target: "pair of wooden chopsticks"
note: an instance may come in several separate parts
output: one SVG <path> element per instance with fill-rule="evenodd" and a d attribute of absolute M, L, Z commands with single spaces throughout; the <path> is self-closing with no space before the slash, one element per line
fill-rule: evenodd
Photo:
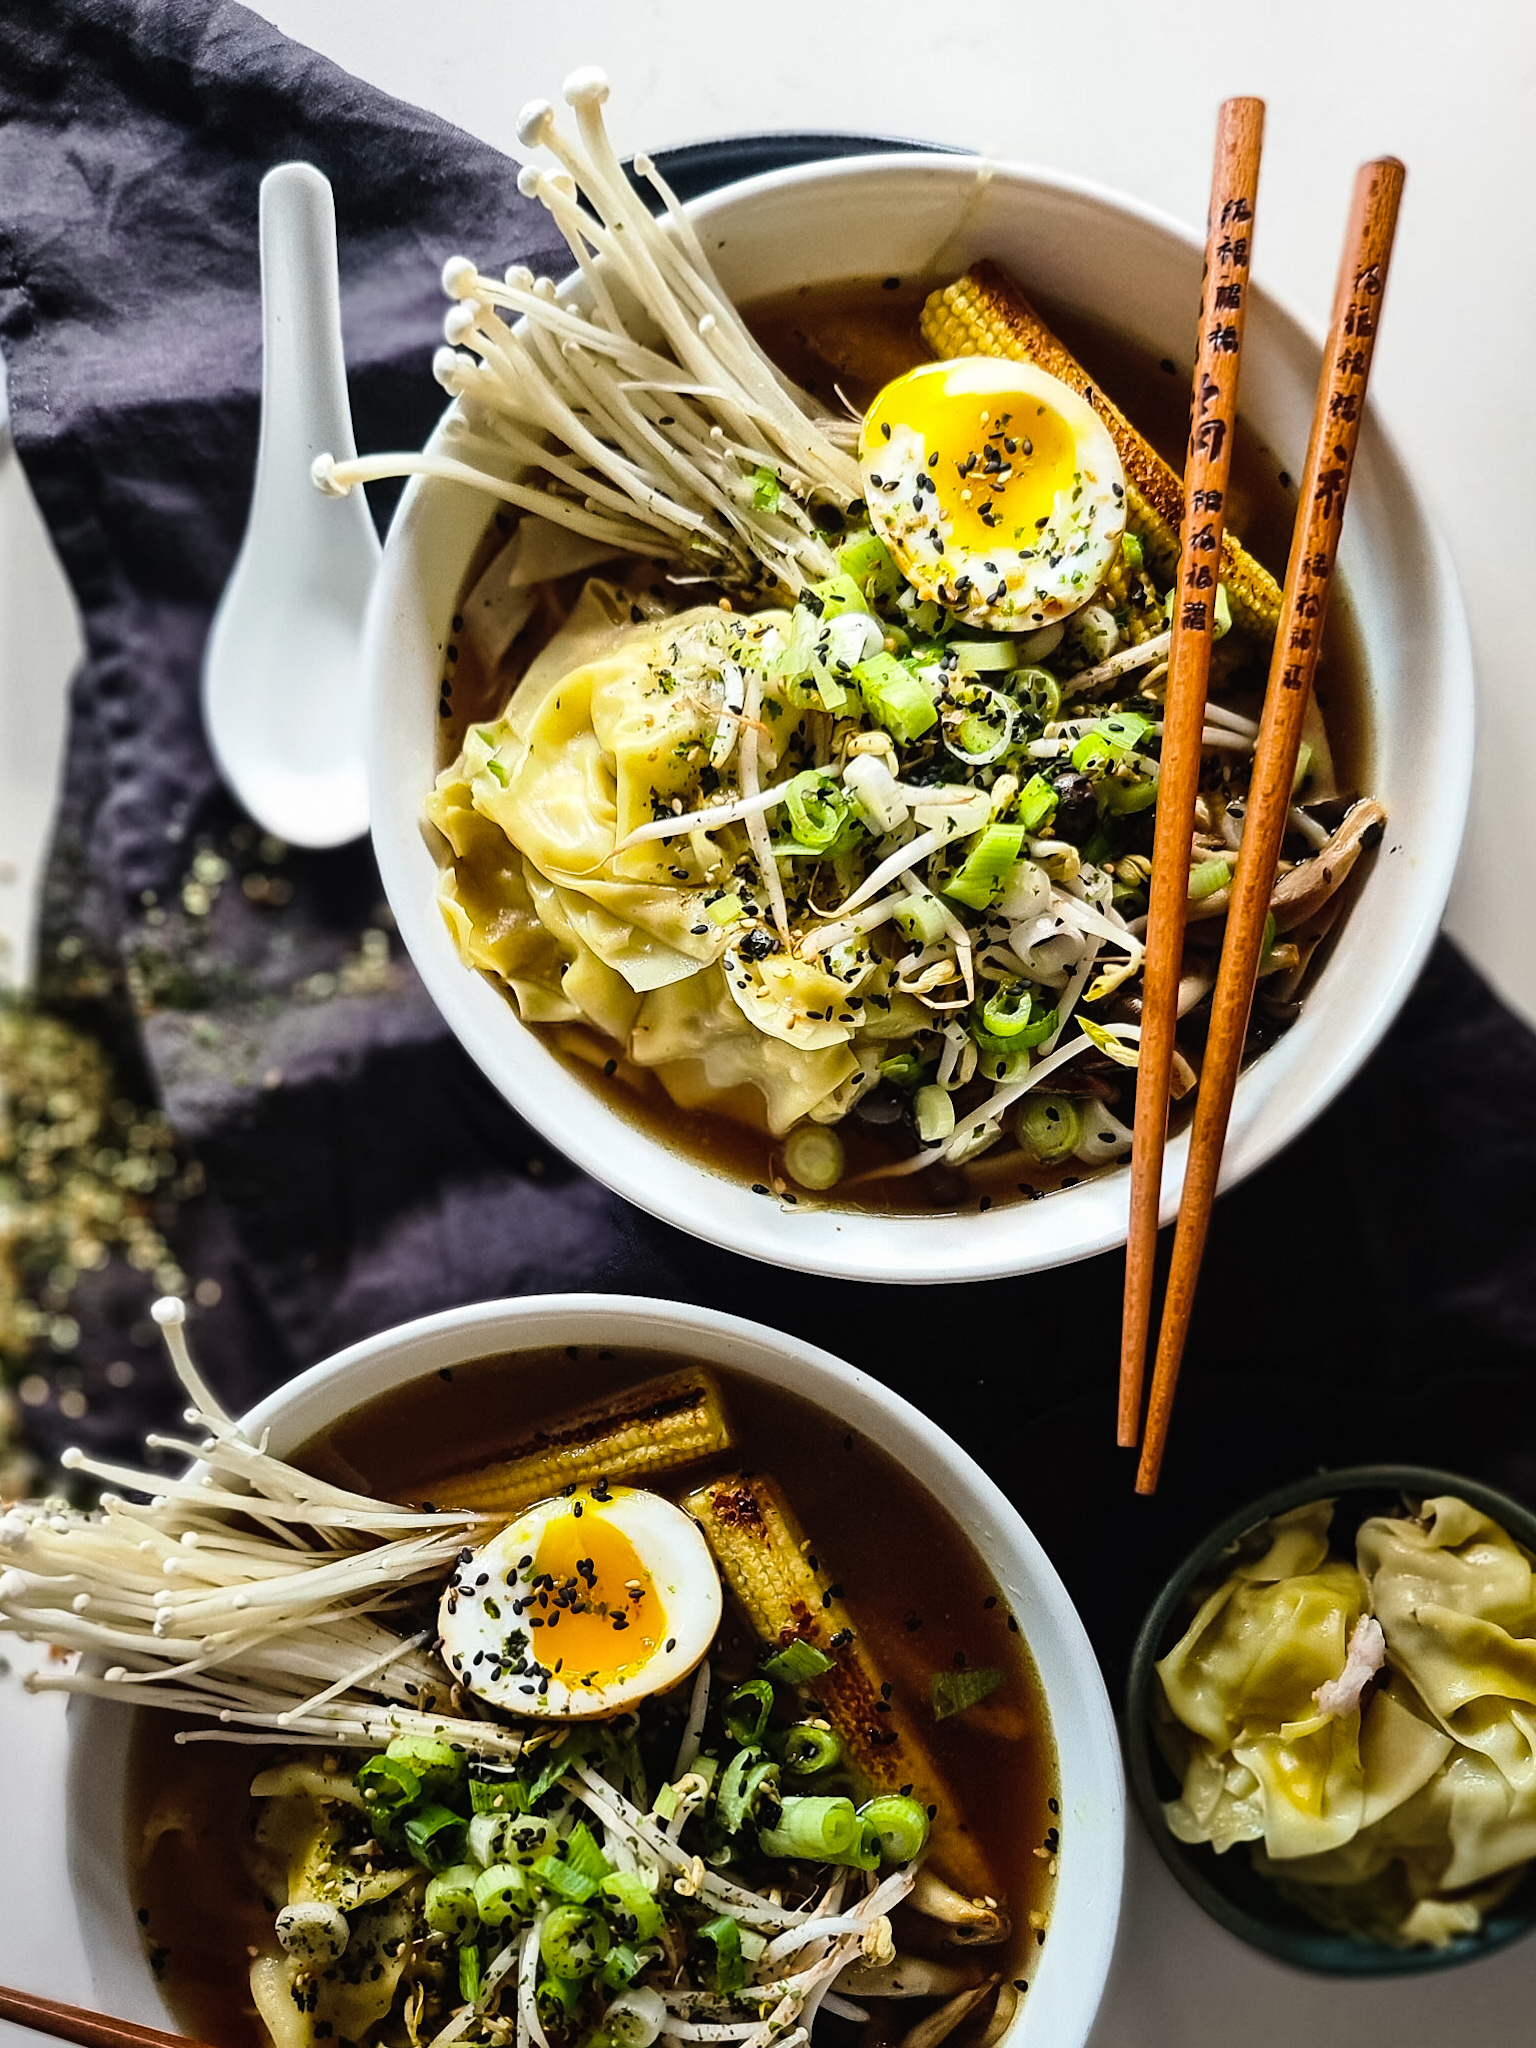
<path fill-rule="evenodd" d="M 1402 163 L 1387 157 L 1362 166 L 1357 178 L 1315 409 L 1202 1067 L 1144 1435 L 1141 1415 L 1196 798 L 1244 326 L 1263 121 L 1262 101 L 1234 98 L 1221 107 L 1209 219 L 1200 335 L 1192 404 L 1180 562 L 1174 602 L 1145 957 L 1122 1340 L 1118 1439 L 1126 1447 L 1142 1442 L 1136 1491 L 1156 1491 L 1221 1164 L 1333 575 L 1404 178 Z"/>
<path fill-rule="evenodd" d="M 75 2043 L 81 2048 L 200 2048 L 186 2037 L 126 2021 L 69 2004 L 0 1986 L 0 2018 L 53 2037 Z"/>

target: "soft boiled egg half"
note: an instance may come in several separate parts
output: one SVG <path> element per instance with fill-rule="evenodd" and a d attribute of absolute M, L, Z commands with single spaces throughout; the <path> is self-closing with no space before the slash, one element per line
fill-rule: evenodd
<path fill-rule="evenodd" d="M 682 1509 L 655 1493 L 599 1483 L 595 1488 L 580 1487 L 528 1509 L 479 1550 L 463 1552 L 440 1603 L 439 1621 L 443 1655 L 454 1680 L 482 1700 L 521 1715 L 592 1718 L 615 1715 L 686 1678 L 705 1656 L 721 1623 L 722 1597 L 718 1574 L 701 1530 Z"/>
<path fill-rule="evenodd" d="M 976 356 L 922 365 L 884 387 L 864 417 L 858 451 L 870 518 L 904 574 L 920 594 L 975 626 L 1029 632 L 1063 619 L 1087 602 L 1105 578 L 1125 526 L 1125 478 L 1112 438 L 1093 408 L 1068 385 L 1027 363 Z"/>

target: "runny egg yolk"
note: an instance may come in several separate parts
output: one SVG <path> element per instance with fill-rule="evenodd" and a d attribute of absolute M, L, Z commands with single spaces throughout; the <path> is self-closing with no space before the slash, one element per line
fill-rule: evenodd
<path fill-rule="evenodd" d="M 904 426 L 920 435 L 928 453 L 927 463 L 949 523 L 951 546 L 983 553 L 997 545 L 1030 546 L 1051 518 L 1058 492 L 1073 489 L 1077 450 L 1072 430 L 1058 412 L 1040 400 L 1007 401 L 990 394 L 954 388 L 954 380 L 932 375 L 885 388 L 870 411 L 864 432 L 872 447 L 888 427 Z"/>
<path fill-rule="evenodd" d="M 879 392 L 860 427 L 859 458 L 870 522 L 921 599 L 937 603 L 966 624 L 1026 634 L 1060 621 L 1085 604 L 1102 583 L 1118 549 L 1126 517 L 1124 476 L 1112 437 L 1085 397 L 1033 364 L 999 358 L 969 357 L 920 365 Z"/>
<path fill-rule="evenodd" d="M 479 1549 L 462 1551 L 438 1606 L 442 1653 L 455 1682 L 489 1703 L 520 1715 L 598 1717 L 619 1713 L 687 1678 L 707 1653 L 721 1620 L 722 1596 L 718 1572 L 699 1526 L 679 1505 L 653 1492 L 599 1482 L 541 1501 L 521 1512 Z"/>
<path fill-rule="evenodd" d="M 628 1536 L 610 1517 L 583 1511 L 579 1502 L 572 1511 L 548 1521 L 535 1551 L 530 1576 L 533 1598 L 525 1615 L 530 1627 L 542 1627 L 541 1656 L 547 1664 L 557 1655 L 570 1681 L 604 1686 L 651 1659 L 667 1637 L 667 1615 L 651 1573 Z"/>

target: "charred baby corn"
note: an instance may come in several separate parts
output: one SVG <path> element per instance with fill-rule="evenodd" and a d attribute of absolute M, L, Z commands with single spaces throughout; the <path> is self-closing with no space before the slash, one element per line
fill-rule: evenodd
<path fill-rule="evenodd" d="M 563 1418 L 557 1428 L 538 1431 L 498 1462 L 431 1482 L 433 1505 L 513 1514 L 568 1487 L 602 1479 L 635 1482 L 729 1449 L 734 1440 L 715 1381 L 700 1368 L 690 1368 L 646 1383 Z"/>
<path fill-rule="evenodd" d="M 816 1560 L 782 1492 L 771 1479 L 733 1473 L 709 1482 L 682 1503 L 698 1521 L 730 1587 L 763 1643 L 780 1648 L 797 1639 L 812 1643 L 834 1660 L 833 1667 L 808 1685 L 873 1792 L 906 1790 L 932 1811 L 932 1861 L 950 1882 L 971 1895 L 990 1896 L 996 1889 L 976 1841 L 960 1817 L 959 1806 L 909 1715 L 883 1681 L 849 1613 Z"/>
<path fill-rule="evenodd" d="M 1105 423 L 1115 443 L 1125 472 L 1129 529 L 1141 539 L 1149 562 L 1165 580 L 1177 574 L 1184 490 L 1181 479 L 1113 403 L 1033 310 L 1011 279 L 997 265 L 983 260 L 952 284 L 930 295 L 919 322 L 924 339 L 939 358 L 983 355 L 1033 363 L 1086 398 Z M 1226 587 L 1234 622 L 1265 641 L 1272 640 L 1278 621 L 1282 594 L 1274 578 L 1227 532 L 1223 539 L 1220 580 Z"/>

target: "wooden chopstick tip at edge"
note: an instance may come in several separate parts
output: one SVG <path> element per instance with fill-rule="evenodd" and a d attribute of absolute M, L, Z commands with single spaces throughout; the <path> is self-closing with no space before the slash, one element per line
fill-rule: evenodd
<path fill-rule="evenodd" d="M 1167 684 L 1151 879 L 1128 1218 L 1117 1425 L 1119 1446 L 1133 1448 L 1140 1437 L 1142 1392 L 1153 1296 L 1179 986 L 1187 908 L 1187 881 L 1214 629 L 1213 568 L 1222 548 L 1249 285 L 1265 109 L 1261 99 L 1237 96 L 1222 103 L 1217 122 L 1184 485 L 1184 506 Z"/>
<path fill-rule="evenodd" d="M 1225 934 L 1174 1246 L 1136 1491 L 1150 1495 L 1157 1486 L 1217 1186 L 1298 751 L 1336 561 L 1337 547 L 1364 411 L 1384 291 L 1406 171 L 1399 159 L 1383 157 L 1363 165 L 1356 177 L 1329 332 L 1320 374 L 1298 511 L 1247 806 L 1244 845 Z"/>

